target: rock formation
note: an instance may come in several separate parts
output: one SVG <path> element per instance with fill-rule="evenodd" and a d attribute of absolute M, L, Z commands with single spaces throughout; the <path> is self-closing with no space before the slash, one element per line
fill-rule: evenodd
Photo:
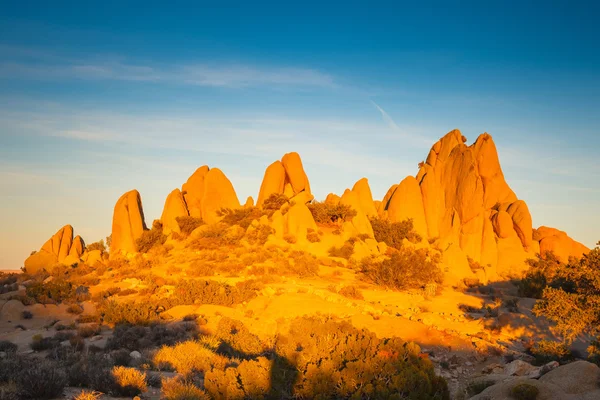
<path fill-rule="evenodd" d="M 189 178 L 185 184 L 183 184 L 181 191 L 184 196 L 185 204 L 186 202 L 190 217 L 202 217 L 202 202 L 204 191 L 204 181 L 205 177 L 209 171 L 209 167 L 205 165 L 197 169 Z"/>
<path fill-rule="evenodd" d="M 188 216 L 188 210 L 183 195 L 179 189 L 175 189 L 167 196 L 161 217 L 161 221 L 163 226 L 163 233 L 168 234 L 172 232 L 181 232 L 177 220 L 178 217 Z"/>
<path fill-rule="evenodd" d="M 531 215 L 525 202 L 520 200 L 505 181 L 494 142 L 490 134 L 484 133 L 470 146 L 465 145 L 466 139 L 458 130 L 452 130 L 433 145 L 425 162 L 421 164 L 416 178 L 409 176 L 398 185 L 392 186 L 385 195 L 378 210 L 379 215 L 394 222 L 411 218 L 416 232 L 422 236 L 436 241 L 442 250 L 451 254 L 446 256 L 448 264 L 458 278 L 473 277 L 466 268 L 464 259 L 483 265 L 487 280 L 521 274 L 526 267 L 525 260 L 533 257 L 540 251 L 552 250 L 564 261 L 570 256 L 580 256 L 589 249 L 569 238 L 562 232 L 548 228 L 541 229 L 534 238 Z"/>
<path fill-rule="evenodd" d="M 371 218 L 377 216 L 377 210 L 374 203 L 371 190 L 367 178 L 362 178 L 356 182 L 352 189 L 357 195 L 360 207 L 367 217 Z"/>
<path fill-rule="evenodd" d="M 256 205 L 260 207 L 269 196 L 273 194 L 285 194 L 289 199 L 304 203 L 310 202 L 314 198 L 311 193 L 309 181 L 304 169 L 300 156 L 295 152 L 284 154 L 282 161 L 277 161 L 268 166 L 265 172 L 259 193 Z"/>
<path fill-rule="evenodd" d="M 140 194 L 137 190 L 132 190 L 122 195 L 118 200 L 114 208 L 112 227 L 112 238 L 110 252 L 111 258 L 122 254 L 133 253 L 137 251 L 136 241 L 142 234 L 146 227 Z"/>
<path fill-rule="evenodd" d="M 70 225 L 65 225 L 50 238 L 42 247 L 40 251 L 36 252 L 26 259 L 24 263 L 25 270 L 29 273 L 35 273 L 43 269 L 50 271 L 56 264 L 63 264 L 70 265 L 78 262 L 82 254 L 85 247 L 83 240 L 80 236 L 76 236 L 73 240 L 73 227 Z"/>
<path fill-rule="evenodd" d="M 233 209 L 241 207 L 235 191 L 231 183 L 221 170 L 217 168 L 214 168 L 209 170 L 205 177 L 202 201 L 202 218 L 207 224 L 215 223 L 221 219 L 216 212 L 222 208 L 229 208 Z"/>

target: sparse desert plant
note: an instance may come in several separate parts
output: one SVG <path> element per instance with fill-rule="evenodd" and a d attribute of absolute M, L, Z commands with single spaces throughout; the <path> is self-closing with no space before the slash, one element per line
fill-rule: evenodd
<path fill-rule="evenodd" d="M 520 297 L 527 297 L 541 299 L 543 295 L 543 291 L 552 281 L 555 277 L 558 271 L 564 269 L 564 266 L 552 252 L 547 252 L 544 258 L 538 257 L 536 260 L 530 259 L 526 261 L 530 268 L 526 273 L 524 278 L 516 282 L 518 293 Z"/>
<path fill-rule="evenodd" d="M 397 249 L 402 249 L 402 240 L 406 239 L 411 242 L 416 243 L 422 240 L 421 236 L 414 231 L 412 218 L 398 222 L 392 222 L 378 217 L 370 219 L 374 234 L 374 237 L 377 242 L 384 242 L 390 247 Z"/>
<path fill-rule="evenodd" d="M 552 361 L 564 362 L 572 358 L 571 352 L 569 348 L 565 343 L 561 342 L 546 340 L 540 340 L 534 344 L 534 345 L 530 350 L 531 354 L 535 357 L 535 364 L 542 365 Z"/>
<path fill-rule="evenodd" d="M 334 226 L 341 225 L 344 221 L 348 221 L 358 214 L 357 212 L 349 206 L 340 203 L 334 204 L 323 202 L 313 202 L 308 204 L 308 207 L 316 223 L 323 226 Z"/>
<path fill-rule="evenodd" d="M 77 331 L 79 336 L 83 338 L 86 338 L 94 336 L 100 334 L 101 330 L 101 328 L 99 324 L 90 324 L 88 325 L 80 326 Z"/>
<path fill-rule="evenodd" d="M 430 283 L 441 283 L 443 278 L 442 272 L 437 263 L 437 259 L 429 259 L 424 249 L 418 249 L 416 250 L 403 248 L 392 253 L 389 259 L 379 262 L 368 259 L 363 260 L 361 267 L 361 271 L 365 279 L 378 285 L 399 290 L 411 288 L 421 288 Z"/>
<path fill-rule="evenodd" d="M 161 386 L 161 392 L 166 400 L 208 400 L 211 398 L 206 393 L 191 382 L 187 382 L 178 378 L 163 378 Z"/>
<path fill-rule="evenodd" d="M 537 387 L 527 383 L 521 383 L 514 386 L 511 390 L 511 394 L 514 399 L 519 400 L 535 400 L 539 394 L 539 390 Z"/>
<path fill-rule="evenodd" d="M 329 249 L 328 252 L 329 256 L 334 257 L 338 257 L 348 259 L 350 259 L 354 253 L 354 242 L 350 240 L 349 240 L 344 243 L 342 247 L 338 248 L 334 246 Z"/>
<path fill-rule="evenodd" d="M 67 383 L 67 376 L 64 370 L 55 363 L 45 360 L 27 360 L 20 371 L 16 376 L 16 381 L 21 397 L 28 399 L 51 399 L 62 395 L 63 390 Z"/>
<path fill-rule="evenodd" d="M 278 193 L 274 193 L 267 197 L 264 201 L 262 205 L 263 210 L 267 211 L 271 214 L 275 211 L 280 209 L 281 207 L 289 202 L 289 200 L 287 196 L 283 194 Z"/>
<path fill-rule="evenodd" d="M 112 300 L 107 300 L 102 303 L 100 307 L 104 322 L 109 324 L 128 323 L 145 325 L 157 319 L 158 315 L 156 311 L 156 305 L 148 302 L 131 302 L 123 303 Z"/>
<path fill-rule="evenodd" d="M 18 346 L 15 344 L 7 340 L 0 340 L 0 352 L 11 353 L 16 353 Z"/>
<path fill-rule="evenodd" d="M 253 221 L 259 219 L 262 215 L 261 210 L 257 207 L 249 207 L 247 208 L 241 208 L 235 209 L 223 208 L 217 211 L 218 216 L 222 217 L 221 222 L 230 226 L 237 225 L 245 229 L 249 227 Z"/>
<path fill-rule="evenodd" d="M 73 396 L 73 400 L 98 400 L 102 397 L 102 393 L 94 391 L 84 390 L 81 391 L 81 392 L 74 397 Z"/>
<path fill-rule="evenodd" d="M 99 240 L 101 241 L 96 242 L 86 245 L 86 251 L 89 252 L 93 251 L 98 250 L 102 253 L 106 252 L 107 250 L 104 240 Z"/>
<path fill-rule="evenodd" d="M 283 238 L 286 242 L 290 244 L 295 244 L 297 241 L 297 237 L 292 234 L 286 234 Z"/>
<path fill-rule="evenodd" d="M 316 276 L 319 270 L 319 266 L 318 261 L 315 256 L 305 252 L 301 251 L 292 251 L 289 255 L 290 262 L 288 267 L 283 269 L 286 269 L 294 275 L 300 277 L 305 277 Z"/>
<path fill-rule="evenodd" d="M 340 289 L 339 294 L 343 295 L 345 297 L 358 300 L 363 300 L 364 298 L 363 294 L 362 293 L 358 287 L 354 285 L 348 285 L 350 286 L 345 286 Z"/>
<path fill-rule="evenodd" d="M 261 224 L 257 228 L 253 229 L 246 234 L 246 238 L 250 244 L 257 245 L 264 245 L 267 241 L 269 236 L 276 231 L 270 226 Z"/>
<path fill-rule="evenodd" d="M 321 240 L 320 236 L 319 236 L 318 232 L 311 228 L 310 227 L 307 231 L 307 240 L 312 243 L 320 242 Z"/>
<path fill-rule="evenodd" d="M 176 217 L 176 221 L 179 227 L 182 234 L 187 236 L 197 228 L 204 224 L 202 218 L 195 217 L 189 216 L 179 216 L 181 217 Z"/>
<path fill-rule="evenodd" d="M 54 279 L 46 283 L 40 282 L 33 283 L 26 288 L 27 295 L 39 303 L 46 304 L 50 304 L 59 303 L 68 300 L 74 300 L 76 295 L 75 293 L 75 289 L 71 283 L 63 279 Z"/>
<path fill-rule="evenodd" d="M 146 253 L 155 246 L 162 245 L 166 240 L 166 235 L 163 234 L 162 225 L 161 221 L 155 220 L 151 230 L 145 230 L 142 234 L 136 241 L 137 250 L 141 253 Z"/>
<path fill-rule="evenodd" d="M 230 318 L 224 317 L 219 322 L 215 336 L 221 341 L 218 352 L 227 354 L 232 357 L 244 357 L 260 355 L 264 352 L 264 345 L 256 335 L 252 334 L 244 324 L 239 321 Z"/>
<path fill-rule="evenodd" d="M 121 366 L 117 366 L 113 368 L 112 373 L 115 379 L 116 387 L 116 391 L 119 395 L 126 396 L 135 396 L 146 391 L 147 390 L 146 379 L 146 374 L 134 368 L 130 368 Z"/>

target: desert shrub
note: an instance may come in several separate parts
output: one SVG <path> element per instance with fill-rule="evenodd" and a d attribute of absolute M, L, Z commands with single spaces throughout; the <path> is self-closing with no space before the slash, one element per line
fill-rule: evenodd
<path fill-rule="evenodd" d="M 147 390 L 146 379 L 146 374 L 141 372 L 134 368 L 130 368 L 121 366 L 117 366 L 113 368 L 112 373 L 115 379 L 117 395 L 126 396 L 135 396 Z"/>
<path fill-rule="evenodd" d="M 73 400 L 98 400 L 102 397 L 102 393 L 94 391 L 83 390 L 76 396 L 75 396 Z"/>
<path fill-rule="evenodd" d="M 552 361 L 565 362 L 573 357 L 569 348 L 565 343 L 561 342 L 546 340 L 541 340 L 536 342 L 530 350 L 530 352 L 535 358 L 535 364 L 542 365 Z"/>
<path fill-rule="evenodd" d="M 33 314 L 29 311 L 26 310 L 22 311 L 21 316 L 22 319 L 31 319 L 33 318 Z"/>
<path fill-rule="evenodd" d="M 40 282 L 36 282 L 30 285 L 26 289 L 26 294 L 39 303 L 46 304 L 52 304 L 75 299 L 75 289 L 71 283 L 62 279 L 54 279 L 46 283 Z"/>
<path fill-rule="evenodd" d="M 250 207 L 246 208 L 241 208 L 237 209 L 223 208 L 217 211 L 218 216 L 222 217 L 221 222 L 230 226 L 237 225 L 245 229 L 247 229 L 251 224 L 253 220 L 259 219 L 262 215 L 261 210 L 256 207 Z"/>
<path fill-rule="evenodd" d="M 85 338 L 91 337 L 97 335 L 101 334 L 101 328 L 99 324 L 92 324 L 88 325 L 80 326 L 77 331 L 78 336 Z"/>
<path fill-rule="evenodd" d="M 413 243 L 419 242 L 422 240 L 421 236 L 414 231 L 413 226 L 413 222 L 410 218 L 406 220 L 398 222 L 393 222 L 377 217 L 370 219 L 374 234 L 374 237 L 377 242 L 384 242 L 390 247 L 397 249 L 402 249 L 402 240 L 406 239 Z"/>
<path fill-rule="evenodd" d="M 161 386 L 161 392 L 166 400 L 209 400 L 210 398 L 205 392 L 197 387 L 191 382 L 187 382 L 177 378 L 163 378 Z"/>
<path fill-rule="evenodd" d="M 274 389 L 281 392 L 286 390 L 286 386 L 293 391 L 295 398 L 401 398 L 410 392 L 410 398 L 437 399 L 449 399 L 448 388 L 443 378 L 435 376 L 431 362 L 420 357 L 420 350 L 417 345 L 402 342 L 399 338 L 387 339 L 379 339 L 371 332 L 354 328 L 350 323 L 318 318 L 299 318 L 291 322 L 289 335 L 278 337 L 275 348 L 278 357 L 282 357 L 288 362 L 275 361 L 271 373 Z M 289 380 L 287 385 L 281 381 Z"/>
<path fill-rule="evenodd" d="M 85 323 L 100 322 L 100 316 L 96 314 L 84 314 L 86 315 L 81 315 L 77 318 L 77 322 L 80 323 Z"/>
<path fill-rule="evenodd" d="M 154 354 L 153 363 L 160 369 L 174 370 L 183 375 L 188 375 L 194 372 L 205 372 L 211 369 L 213 360 L 216 356 L 214 352 L 203 345 L 199 342 L 195 341 L 187 341 L 171 346 L 163 346 Z"/>
<path fill-rule="evenodd" d="M 146 253 L 155 246 L 164 244 L 167 237 L 163 234 L 162 227 L 162 223 L 156 219 L 153 224 L 152 229 L 144 231 L 140 237 L 136 240 L 136 244 L 137 250 L 141 253 Z"/>
<path fill-rule="evenodd" d="M 267 197 L 264 201 L 262 205 L 263 210 L 273 212 L 280 209 L 281 207 L 289 202 L 289 200 L 287 196 L 283 194 L 278 193 L 274 193 Z"/>
<path fill-rule="evenodd" d="M 15 344 L 7 340 L 0 340 L 0 352 L 11 353 L 16 353 L 18 346 Z"/>
<path fill-rule="evenodd" d="M 362 300 L 365 298 L 359 288 L 353 285 L 348 285 L 350 286 L 345 286 L 340 289 L 339 294 L 340 294 L 345 297 L 353 299 Z"/>
<path fill-rule="evenodd" d="M 293 251 L 289 253 L 289 258 L 292 262 L 288 264 L 287 268 L 284 268 L 284 272 L 288 272 L 296 276 L 301 277 L 309 277 L 318 275 L 319 265 L 317 259 L 315 256 L 303 251 Z"/>
<path fill-rule="evenodd" d="M 13 382 L 9 382 L 7 383 L 0 383 L 0 400 L 20 400 L 19 389 L 17 385 Z"/>
<path fill-rule="evenodd" d="M 221 341 L 217 351 L 219 353 L 224 353 L 231 357 L 244 358 L 255 356 L 262 354 L 265 350 L 263 345 L 257 336 L 251 333 L 245 325 L 239 321 L 224 316 L 219 322 L 215 336 Z"/>
<path fill-rule="evenodd" d="M 67 312 L 78 315 L 79 314 L 83 313 L 84 310 L 82 306 L 78 304 L 72 304 L 67 308 Z"/>
<path fill-rule="evenodd" d="M 559 264 L 555 270 L 546 275 L 552 279 L 542 293 L 542 301 L 537 302 L 533 310 L 536 315 L 545 317 L 554 322 L 553 331 L 559 335 L 566 344 L 570 344 L 578 336 L 583 333 L 598 335 L 600 324 L 600 248 L 596 247 L 579 260 L 572 259 L 567 265 Z"/>
<path fill-rule="evenodd" d="M 67 383 L 67 376 L 64 370 L 55 363 L 47 360 L 31 360 L 25 362 L 15 379 L 20 393 L 23 398 L 30 399 L 49 399 L 61 396 L 64 388 Z"/>
<path fill-rule="evenodd" d="M 6 285 L 13 285 L 18 282 L 18 278 L 17 274 L 13 273 L 8 273 L 0 272 L 0 287 L 2 287 Z"/>
<path fill-rule="evenodd" d="M 138 292 L 138 291 L 134 289 L 128 288 L 129 289 L 122 290 L 117 293 L 118 296 L 126 296 L 139 293 Z"/>
<path fill-rule="evenodd" d="M 518 298 L 515 298 L 511 299 L 505 299 L 502 301 L 502 305 L 507 308 L 510 312 L 514 313 L 518 313 L 519 312 L 519 308 L 518 303 L 519 305 L 519 300 Z"/>
<path fill-rule="evenodd" d="M 320 236 L 319 236 L 318 232 L 311 228 L 308 228 L 307 233 L 307 240 L 312 243 L 320 242 L 321 240 Z"/>
<path fill-rule="evenodd" d="M 522 383 L 515 385 L 511 390 L 511 396 L 517 400 L 535 400 L 539 394 L 539 390 L 537 387 L 527 383 Z"/>
<path fill-rule="evenodd" d="M 547 252 L 544 258 L 538 257 L 538 260 L 530 259 L 526 261 L 530 268 L 526 273 L 524 278 L 516 282 L 518 293 L 520 297 L 527 297 L 541 299 L 543 295 L 543 291 L 552 281 L 556 276 L 558 271 L 564 268 L 564 266 L 553 253 Z"/>
<path fill-rule="evenodd" d="M 39 334 L 33 336 L 30 345 L 31 349 L 35 351 L 42 351 L 51 349 L 58 346 L 61 342 L 50 337 L 44 337 Z"/>
<path fill-rule="evenodd" d="M 307 205 L 316 223 L 325 226 L 341 225 L 344 221 L 348 221 L 358 214 L 357 212 L 349 206 L 340 203 L 336 204 L 321 202 L 313 202 Z"/>
<path fill-rule="evenodd" d="M 436 258 L 432 259 L 428 258 L 425 249 L 419 249 L 415 250 L 403 248 L 392 253 L 389 259 L 379 262 L 368 259 L 363 260 L 361 267 L 361 271 L 364 279 L 378 285 L 393 289 L 399 290 L 411 288 L 421 288 L 430 283 L 441 283 L 443 278 L 442 271 L 438 266 Z"/>
<path fill-rule="evenodd" d="M 332 246 L 328 251 L 329 256 L 334 257 L 339 257 L 347 259 L 350 259 L 354 253 L 354 242 L 350 240 L 348 240 L 339 248 Z"/>
<path fill-rule="evenodd" d="M 177 305 L 210 304 L 230 306 L 248 301 L 257 296 L 257 292 L 262 287 L 255 281 L 245 281 L 237 283 L 236 286 L 232 286 L 212 280 L 181 280 L 176 285 L 173 294 L 169 300 L 170 307 Z"/>
<path fill-rule="evenodd" d="M 147 326 L 139 326 L 127 324 L 120 324 L 115 327 L 113 334 L 108 340 L 106 346 L 106 350 L 125 349 L 130 351 L 137 350 L 139 351 L 151 347 L 166 345 L 173 345 L 176 343 L 184 341 L 197 336 L 198 328 L 196 323 L 171 324 L 167 325 L 155 322 Z"/>
<path fill-rule="evenodd" d="M 194 250 L 206 250 L 204 249 L 215 250 L 227 246 L 233 246 L 238 244 L 245 234 L 245 230 L 242 228 L 234 229 L 235 227 L 230 228 L 224 223 L 210 224 L 201 232 L 199 237 L 188 244 L 188 247 Z"/>
<path fill-rule="evenodd" d="M 268 225 L 262 224 L 255 228 L 249 231 L 246 235 L 248 242 L 253 245 L 263 245 L 267 242 L 269 235 L 276 232 L 273 228 Z"/>
<path fill-rule="evenodd" d="M 108 300 L 101 303 L 100 310 L 104 322 L 110 324 L 126 323 L 143 325 L 148 324 L 158 318 L 158 314 L 156 311 L 156 305 L 146 301 L 138 302 L 131 302 L 123 303 L 112 300 Z"/>
<path fill-rule="evenodd" d="M 86 245 L 86 251 L 89 252 L 96 250 L 98 250 L 102 253 L 106 252 L 107 249 L 103 239 L 99 241 Z"/>
<path fill-rule="evenodd" d="M 202 218 L 195 217 L 189 216 L 181 216 L 175 218 L 178 225 L 182 234 L 187 235 L 191 234 L 195 229 L 204 224 Z"/>

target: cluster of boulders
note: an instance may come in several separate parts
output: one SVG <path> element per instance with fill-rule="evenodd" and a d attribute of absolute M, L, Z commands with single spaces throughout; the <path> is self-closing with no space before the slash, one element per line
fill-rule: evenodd
<path fill-rule="evenodd" d="M 558 230 L 545 227 L 534 229 L 531 216 L 526 203 L 518 198 L 505 181 L 494 142 L 489 134 L 484 133 L 470 146 L 465 145 L 466 138 L 457 130 L 453 130 L 434 144 L 425 162 L 421 163 L 417 176 L 409 176 L 391 187 L 381 201 L 374 201 L 367 179 L 363 178 L 340 196 L 328 194 L 325 203 L 347 205 L 356 211 L 356 215 L 341 227 L 341 235 L 313 248 L 322 250 L 326 247 L 354 236 L 374 237 L 370 218 L 379 217 L 395 223 L 412 218 L 414 230 L 423 240 L 418 246 L 440 253 L 446 272 L 446 280 L 450 285 L 470 278 L 485 282 L 521 275 L 527 267 L 525 260 L 552 250 L 562 262 L 572 256 L 578 257 L 590 250 Z M 292 242 L 311 250 L 306 238 L 308 234 L 318 228 L 307 206 L 314 198 L 300 156 L 296 153 L 289 153 L 267 167 L 259 192 L 256 204 L 260 208 L 272 194 L 283 194 L 290 200 L 286 208 L 274 213 L 271 218 L 255 222 L 252 229 L 261 224 L 268 224 L 275 230 L 274 238 L 280 240 L 293 235 Z M 178 217 L 200 217 L 207 225 L 217 222 L 222 218 L 218 210 L 255 206 L 251 196 L 242 206 L 232 184 L 222 171 L 205 165 L 197 169 L 181 187 L 174 190 L 167 196 L 161 218 L 163 233 L 180 232 Z M 119 197 L 114 209 L 112 229 L 111 257 L 136 253 L 136 241 L 147 228 L 140 195 L 135 189 Z M 81 238 L 72 239 L 72 228 L 67 225 L 49 240 L 40 251 L 26 260 L 26 269 L 33 271 L 52 264 L 77 262 L 84 248 Z M 372 239 L 366 244 L 359 245 L 357 256 L 381 253 L 386 248 Z"/>
<path fill-rule="evenodd" d="M 516 386 L 534 387 L 531 392 L 537 392 L 536 400 L 591 400 L 600 399 L 600 368 L 595 364 L 585 361 L 577 361 L 561 366 L 555 361 L 551 362 L 540 367 L 536 367 L 521 360 L 516 360 L 503 366 L 499 364 L 493 364 L 483 369 L 485 374 L 474 379 L 474 382 L 487 382 L 488 387 L 480 393 L 470 399 L 475 400 L 502 400 L 514 399 L 514 392 Z"/>

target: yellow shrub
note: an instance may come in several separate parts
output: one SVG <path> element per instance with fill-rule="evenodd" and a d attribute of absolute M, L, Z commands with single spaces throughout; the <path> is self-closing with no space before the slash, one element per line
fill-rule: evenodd
<path fill-rule="evenodd" d="M 119 395 L 134 396 L 147 390 L 146 381 L 146 374 L 141 372 L 134 368 L 130 368 L 121 366 L 115 366 L 112 371 L 116 383 L 119 389 Z"/>
<path fill-rule="evenodd" d="M 90 391 L 82 390 L 75 398 L 74 396 L 74 400 L 97 400 L 101 398 L 102 393 L 94 391 Z"/>
<path fill-rule="evenodd" d="M 167 400 L 209 400 L 210 398 L 205 392 L 197 387 L 193 383 L 187 382 L 183 382 L 176 378 L 167 379 L 162 380 L 161 390 L 163 397 Z"/>
<path fill-rule="evenodd" d="M 215 353 L 197 341 L 188 341 L 179 343 L 174 346 L 164 346 L 158 350 L 153 359 L 154 363 L 161 368 L 172 368 L 181 374 L 186 375 L 194 371 L 200 371 L 204 372 L 210 369 L 213 362 L 216 358 Z"/>

